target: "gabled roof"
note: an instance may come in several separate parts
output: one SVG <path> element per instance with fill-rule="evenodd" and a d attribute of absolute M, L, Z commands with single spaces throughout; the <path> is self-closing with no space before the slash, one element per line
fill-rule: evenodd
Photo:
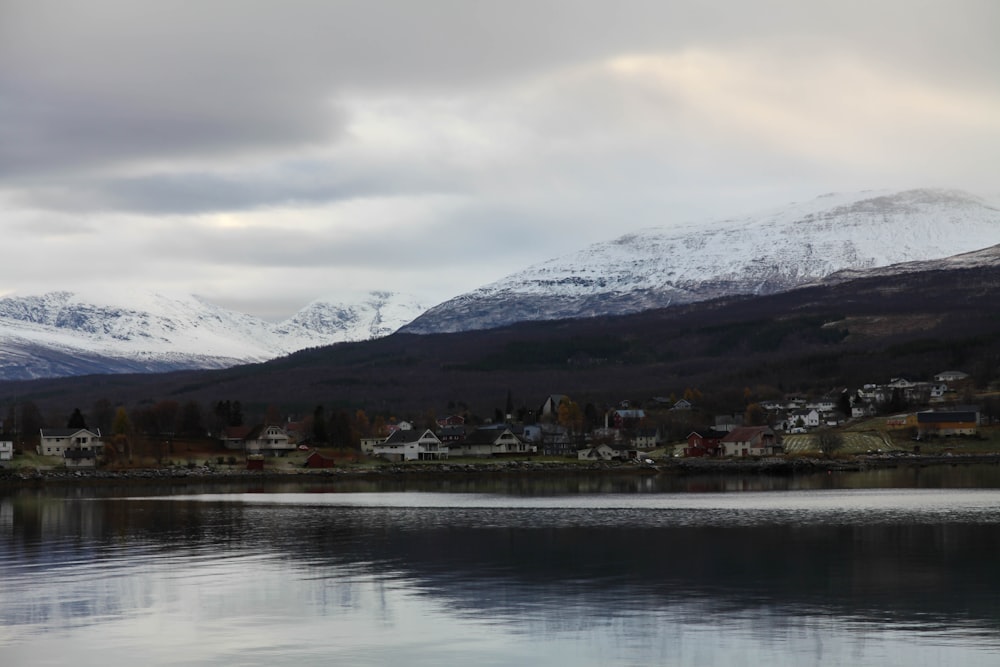
<path fill-rule="evenodd" d="M 95 431 L 85 428 L 69 428 L 55 429 L 45 428 L 39 430 L 42 437 L 50 438 L 53 437 L 70 437 L 81 433 L 85 433 L 95 437 L 101 437 L 100 430 L 96 429 Z"/>
<path fill-rule="evenodd" d="M 435 440 L 440 441 L 436 435 L 429 429 L 411 429 L 409 430 L 398 430 L 391 433 L 381 444 L 402 444 L 418 442 L 428 434 Z"/>
<path fill-rule="evenodd" d="M 724 436 L 721 441 L 724 442 L 749 442 L 759 437 L 766 435 L 774 435 L 773 431 L 767 426 L 742 426 L 734 429 Z"/>
<path fill-rule="evenodd" d="M 241 440 L 245 440 L 253 428 L 247 426 L 241 425 L 239 426 L 227 426 L 222 429 L 222 439 Z"/>
<path fill-rule="evenodd" d="M 917 421 L 922 424 L 931 423 L 952 423 L 957 422 L 974 423 L 978 423 L 978 411 L 974 408 L 968 408 L 964 410 L 956 409 L 944 411 L 925 411 L 917 413 Z"/>
<path fill-rule="evenodd" d="M 688 439 L 693 435 L 697 435 L 705 439 L 711 439 L 720 440 L 729 433 L 726 431 L 722 431 L 711 428 L 701 429 L 695 430 L 688 434 Z"/>
<path fill-rule="evenodd" d="M 287 433 L 279 426 L 272 424 L 259 424 L 254 426 L 246 436 L 245 439 L 250 440 L 260 439 L 263 434 L 268 430 L 272 428 L 276 429 L 283 435 L 287 437 Z"/>

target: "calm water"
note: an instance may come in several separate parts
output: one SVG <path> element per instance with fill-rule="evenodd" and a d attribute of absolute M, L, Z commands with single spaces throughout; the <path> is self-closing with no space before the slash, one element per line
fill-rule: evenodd
<path fill-rule="evenodd" d="M 264 488 L 80 489 L 21 490 L 0 495 L 0 666 L 230 665 L 999 665 L 1000 654 L 1000 470 L 983 466 L 788 478 L 588 478 L 450 483 L 446 485 L 358 483 Z"/>

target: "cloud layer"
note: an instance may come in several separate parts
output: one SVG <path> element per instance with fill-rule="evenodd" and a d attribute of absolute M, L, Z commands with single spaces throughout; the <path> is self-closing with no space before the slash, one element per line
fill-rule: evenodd
<path fill-rule="evenodd" d="M 384 288 L 420 292 L 429 300 L 444 300 L 523 266 L 635 228 L 727 215 L 838 189 L 923 186 L 960 187 L 992 195 L 1000 150 L 1000 49 L 995 38 L 1000 6 L 993 2 L 585 2 L 187 2 L 139 3 L 95 0 L 85 3 L 6 0 L 0 4 L 0 209 L 11 237 L 0 283 L 1 292 L 69 288 L 83 281 L 112 286 L 122 280 L 156 289 L 192 292 L 266 316 L 285 316 L 313 298 Z"/>

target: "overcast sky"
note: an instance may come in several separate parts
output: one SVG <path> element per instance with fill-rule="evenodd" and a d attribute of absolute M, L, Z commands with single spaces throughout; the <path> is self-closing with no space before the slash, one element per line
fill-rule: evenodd
<path fill-rule="evenodd" d="M 0 214 L 3 224 L 0 294 L 121 285 L 199 294 L 219 304 L 274 319 L 289 316 L 311 300 L 382 289 L 414 293 L 431 305 L 532 264 L 641 227 L 717 219 L 836 191 L 902 187 L 958 187 L 982 194 L 1000 192 L 1000 3 L 995 0 L 680 0 L 643 2 L 574 0 L 222 1 L 0 0 Z"/>

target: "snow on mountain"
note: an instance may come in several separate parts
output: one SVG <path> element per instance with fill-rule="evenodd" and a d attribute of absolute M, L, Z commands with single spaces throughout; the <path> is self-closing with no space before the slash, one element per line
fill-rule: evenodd
<path fill-rule="evenodd" d="M 364 340 L 388 335 L 421 314 L 426 308 L 415 297 L 384 291 L 372 291 L 361 301 L 349 303 L 337 303 L 330 300 L 318 300 L 308 305 L 293 317 L 280 325 L 278 331 L 291 333 L 297 331 L 318 333 L 324 336 L 336 336 L 337 342 Z"/>
<path fill-rule="evenodd" d="M 386 335 L 424 311 L 415 299 L 387 292 L 372 292 L 358 303 L 346 304 L 322 300 L 313 302 L 290 319 L 278 324 L 216 306 L 196 296 L 169 296 L 146 292 L 121 290 L 114 293 L 87 294 L 68 292 L 55 292 L 34 296 L 0 298 L 0 379 L 19 379 L 108 372 L 151 372 L 192 368 L 216 368 L 266 360 L 305 348 Z"/>
<path fill-rule="evenodd" d="M 753 216 L 707 224 L 659 227 L 641 230 L 529 268 L 434 307 L 401 330 L 414 334 L 490 328 L 518 321 L 553 319 L 626 313 L 732 295 L 774 293 L 810 283 L 838 271 L 867 269 L 900 263 L 942 258 L 1000 244 L 1000 208 L 961 191 L 923 189 L 892 192 L 865 192 L 857 194 L 830 194 Z"/>

